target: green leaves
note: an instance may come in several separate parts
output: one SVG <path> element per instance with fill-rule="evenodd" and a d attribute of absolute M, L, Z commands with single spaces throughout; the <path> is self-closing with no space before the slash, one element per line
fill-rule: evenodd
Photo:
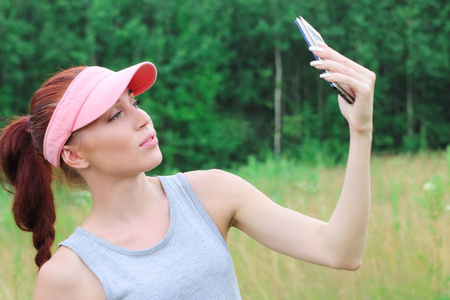
<path fill-rule="evenodd" d="M 16 0 L 0 2 L 0 112 L 2 116 L 27 113 L 29 99 L 42 82 L 59 69 L 77 65 L 100 65 L 117 70 L 145 60 L 153 61 L 158 69 L 158 80 L 149 92 L 143 95 L 143 106 L 153 118 L 161 140 L 167 168 L 227 167 L 234 162 L 243 162 L 249 154 L 263 159 L 272 151 L 274 120 L 275 63 L 274 48 L 280 49 L 282 65 L 282 103 L 281 154 L 286 155 L 310 157 L 309 153 L 338 160 L 345 156 L 348 137 L 346 124 L 339 112 L 335 94 L 308 64 L 313 58 L 294 23 L 295 16 L 302 15 L 320 32 L 329 45 L 377 73 L 374 125 L 374 151 L 417 150 L 421 147 L 442 148 L 450 143 L 449 130 L 450 110 L 446 109 L 450 82 L 448 77 L 450 62 L 449 24 L 450 5 L 440 0 L 416 0 L 412 6 L 408 1 L 382 0 L 299 2 L 277 0 L 181 1 L 136 0 L 132 2 L 107 0 L 53 1 L 30 1 Z"/>

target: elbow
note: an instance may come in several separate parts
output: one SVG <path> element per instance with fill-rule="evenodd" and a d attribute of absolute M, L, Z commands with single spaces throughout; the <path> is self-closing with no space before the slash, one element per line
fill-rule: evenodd
<path fill-rule="evenodd" d="M 332 265 L 331 267 L 338 270 L 355 271 L 356 271 L 361 268 L 362 264 L 362 258 L 358 259 L 348 260 L 342 260 Z"/>
<path fill-rule="evenodd" d="M 350 263 L 349 263 L 346 265 L 344 270 L 351 271 L 357 271 L 362 265 L 362 260 L 357 260 L 357 261 Z"/>

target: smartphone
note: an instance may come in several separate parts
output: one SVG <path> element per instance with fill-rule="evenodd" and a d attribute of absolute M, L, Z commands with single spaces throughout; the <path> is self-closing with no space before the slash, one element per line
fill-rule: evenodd
<path fill-rule="evenodd" d="M 300 16 L 294 20 L 300 31 L 308 46 L 319 46 L 320 43 L 325 43 L 322 37 L 319 32 L 312 27 L 309 23 Z M 332 88 L 346 101 L 350 104 L 354 103 L 355 99 L 347 92 L 337 83 L 329 83 Z M 321 59 L 313 54 L 317 61 Z M 324 69 L 323 73 L 331 73 Z"/>

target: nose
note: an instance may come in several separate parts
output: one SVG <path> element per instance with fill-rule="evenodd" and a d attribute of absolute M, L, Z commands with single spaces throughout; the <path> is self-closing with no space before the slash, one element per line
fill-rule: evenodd
<path fill-rule="evenodd" d="M 147 112 L 139 108 L 137 111 L 138 116 L 137 127 L 136 129 L 138 130 L 148 125 L 149 125 L 152 127 L 153 127 L 153 123 L 150 116 L 147 113 Z"/>

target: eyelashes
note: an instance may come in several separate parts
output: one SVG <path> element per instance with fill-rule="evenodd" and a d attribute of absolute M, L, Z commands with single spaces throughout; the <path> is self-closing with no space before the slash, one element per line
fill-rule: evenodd
<path fill-rule="evenodd" d="M 119 118 L 123 112 L 124 111 L 120 111 L 118 112 L 112 117 L 107 121 L 110 122 L 111 122 Z"/>
<path fill-rule="evenodd" d="M 141 107 L 140 106 L 141 100 L 135 100 L 135 101 L 132 105 L 137 108 Z"/>
<path fill-rule="evenodd" d="M 109 119 L 108 118 L 108 122 L 112 122 L 112 121 L 116 120 L 123 115 L 123 111 L 122 110 L 120 111 L 115 114 Z M 139 108 L 140 104 L 141 101 L 139 100 L 135 100 L 132 104 L 133 107 L 138 108 Z"/>

